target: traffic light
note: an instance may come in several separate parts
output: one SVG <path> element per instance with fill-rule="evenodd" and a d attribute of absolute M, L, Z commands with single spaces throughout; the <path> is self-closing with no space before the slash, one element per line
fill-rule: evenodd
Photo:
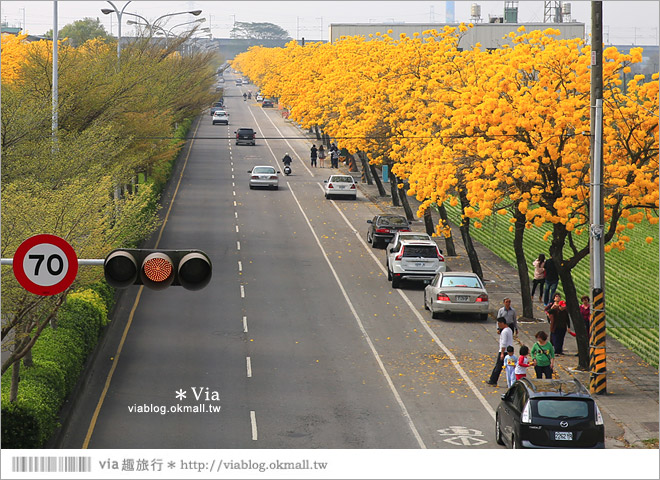
<path fill-rule="evenodd" d="M 210 258 L 203 252 L 199 250 L 175 250 L 123 249 L 115 249 L 104 260 L 104 274 L 109 285 L 118 288 L 125 288 L 131 285 L 143 285 L 155 290 L 161 290 L 171 286 L 182 286 L 189 290 L 198 290 L 204 288 L 210 281 L 212 274 L 212 264 Z"/>

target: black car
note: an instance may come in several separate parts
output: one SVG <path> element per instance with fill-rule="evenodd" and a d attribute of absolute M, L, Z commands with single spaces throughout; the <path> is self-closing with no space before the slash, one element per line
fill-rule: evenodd
<path fill-rule="evenodd" d="M 256 145 L 256 135 L 255 131 L 251 128 L 240 128 L 235 132 L 236 136 L 236 146 L 242 143 L 248 145 Z"/>
<path fill-rule="evenodd" d="M 224 102 L 221 100 L 216 102 L 211 106 L 210 110 L 210 114 L 211 116 L 218 110 L 223 110 L 224 108 Z"/>
<path fill-rule="evenodd" d="M 374 248 L 379 244 L 386 245 L 389 243 L 397 232 L 411 232 L 410 225 L 406 217 L 399 215 L 377 215 L 371 220 L 367 220 L 370 226 L 367 232 L 367 242 L 371 243 Z"/>
<path fill-rule="evenodd" d="M 524 378 L 515 382 L 503 396 L 497 409 L 495 431 L 497 443 L 514 448 L 604 448 L 605 436 L 602 416 L 594 400 L 587 389 L 577 380 L 564 380 Z"/>
<path fill-rule="evenodd" d="M 274 106 L 273 101 L 271 100 L 263 100 L 262 104 L 262 108 L 273 108 Z"/>

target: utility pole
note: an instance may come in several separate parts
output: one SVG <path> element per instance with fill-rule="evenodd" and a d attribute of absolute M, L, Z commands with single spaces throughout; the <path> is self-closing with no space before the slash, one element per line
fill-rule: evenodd
<path fill-rule="evenodd" d="M 602 1 L 591 1 L 591 19 L 592 23 L 591 34 L 591 88 L 590 92 L 591 102 L 591 161 L 590 230 L 590 261 L 591 271 L 592 315 L 590 325 L 590 393 L 606 394 L 606 331 L 605 308 L 604 247 L 603 181 L 603 84 L 602 61 Z"/>
<path fill-rule="evenodd" d="M 53 49 L 52 56 L 53 54 L 52 87 L 52 139 L 53 143 L 52 152 L 56 151 L 58 125 L 58 11 L 57 0 L 53 1 Z"/>

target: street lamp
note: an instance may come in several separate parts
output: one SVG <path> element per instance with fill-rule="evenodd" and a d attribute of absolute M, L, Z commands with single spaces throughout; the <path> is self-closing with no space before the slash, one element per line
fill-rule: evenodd
<path fill-rule="evenodd" d="M 121 28 L 122 24 L 121 19 L 123 13 L 125 9 L 131 2 L 131 0 L 127 1 L 121 11 L 114 5 L 112 1 L 108 0 L 108 3 L 114 8 L 110 9 L 106 8 L 101 10 L 102 13 L 108 15 L 106 14 L 116 13 L 118 20 L 118 35 L 117 50 L 117 54 L 118 60 L 120 59 L 121 49 Z"/>

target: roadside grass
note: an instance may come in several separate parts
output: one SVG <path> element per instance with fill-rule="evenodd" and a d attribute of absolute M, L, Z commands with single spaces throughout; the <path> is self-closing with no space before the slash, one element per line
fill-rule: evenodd
<path fill-rule="evenodd" d="M 631 238 L 624 251 L 613 250 L 605 254 L 605 288 L 606 322 L 607 334 L 612 336 L 654 366 L 658 368 L 659 348 L 659 227 L 645 223 L 636 226 L 628 233 Z M 516 268 L 515 254 L 513 250 L 513 233 L 509 231 L 511 215 L 488 216 L 482 223 L 482 228 L 470 228 L 472 237 L 481 243 Z M 531 279 L 533 275 L 532 261 L 541 253 L 548 255 L 550 242 L 542 239 L 549 227 L 540 227 L 536 227 L 526 230 L 523 244 Z M 590 293 L 590 265 L 588 256 L 575 267 L 572 273 L 579 297 Z M 450 221 L 456 225 L 460 224 L 460 207 L 447 206 L 447 211 Z M 579 238 L 579 248 L 587 244 L 589 234 L 585 231 Z M 647 244 L 645 240 L 646 237 L 652 237 L 654 242 Z M 565 256 L 570 255 L 569 247 L 565 246 Z M 563 292 L 560 284 L 558 291 Z"/>

